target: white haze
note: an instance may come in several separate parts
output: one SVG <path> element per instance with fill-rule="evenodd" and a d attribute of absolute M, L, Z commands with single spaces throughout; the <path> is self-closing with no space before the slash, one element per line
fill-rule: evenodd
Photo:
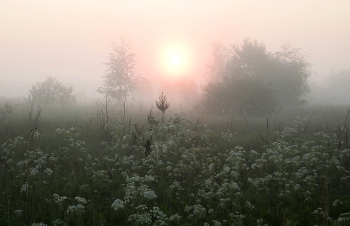
<path fill-rule="evenodd" d="M 102 85 L 102 77 L 106 69 L 103 63 L 107 61 L 113 42 L 118 44 L 122 36 L 132 43 L 132 51 L 136 53 L 138 73 L 154 83 L 157 88 L 162 81 L 168 80 L 166 74 L 159 70 L 159 53 L 167 43 L 178 43 L 186 48 L 191 57 L 191 65 L 182 77 L 195 80 L 197 84 L 201 84 L 206 70 L 205 64 L 210 58 L 210 44 L 214 41 L 220 41 L 226 44 L 240 44 L 244 38 L 249 37 L 265 44 L 268 51 L 277 51 L 282 44 L 289 43 L 294 47 L 304 48 L 304 52 L 311 51 L 309 62 L 313 64 L 313 69 L 318 76 L 310 79 L 312 86 L 327 89 L 327 76 L 333 71 L 350 70 L 350 22 L 350 1 L 313 0 L 307 1 L 290 1 L 270 0 L 262 1 L 240 0 L 236 1 L 184 0 L 112 1 L 104 0 L 98 1 L 66 0 L 54 1 L 33 0 L 29 1 L 0 1 L 0 97 L 26 97 L 32 85 L 45 80 L 49 76 L 53 76 L 63 83 L 73 85 L 76 92 L 83 91 L 88 96 L 93 98 L 100 97 L 95 90 Z M 322 100 L 320 96 L 326 92 L 314 92 L 313 95 Z"/>

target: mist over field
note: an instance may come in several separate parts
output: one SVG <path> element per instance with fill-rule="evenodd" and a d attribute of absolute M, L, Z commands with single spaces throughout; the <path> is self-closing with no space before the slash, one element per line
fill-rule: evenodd
<path fill-rule="evenodd" d="M 38 1 L 1 2 L 0 11 L 0 30 L 1 34 L 0 53 L 0 73 L 1 85 L 0 96 L 6 98 L 27 97 L 30 88 L 36 83 L 44 80 L 48 77 L 54 77 L 64 84 L 73 85 L 75 92 L 83 91 L 88 98 L 94 99 L 99 97 L 96 89 L 101 86 L 106 67 L 103 63 L 107 62 L 113 43 L 119 43 L 122 37 L 131 43 L 131 52 L 135 53 L 137 73 L 151 82 L 153 91 L 158 95 L 161 84 L 179 79 L 191 79 L 201 86 L 207 83 L 204 77 L 207 71 L 206 65 L 211 59 L 211 42 L 221 42 L 226 45 L 238 45 L 247 37 L 263 43 L 268 51 L 276 52 L 284 44 L 289 43 L 296 48 L 302 48 L 302 52 L 310 52 L 308 60 L 312 65 L 313 74 L 309 80 L 314 83 L 312 93 L 317 94 L 324 93 L 322 89 L 329 90 L 329 99 L 335 98 L 340 99 L 339 93 L 330 91 L 334 88 L 329 86 L 327 78 L 334 70 L 335 73 L 349 69 L 350 57 L 348 53 L 350 48 L 348 40 L 350 35 L 347 26 L 350 19 L 347 9 L 350 4 L 346 1 L 335 2 L 327 1 L 288 2 L 272 1 L 259 2 L 255 1 L 223 1 L 219 3 L 211 1 L 161 1 L 153 1 L 101 2 L 97 3 L 80 1 L 62 1 L 53 3 Z M 175 71 L 168 66 L 172 52 L 180 52 L 184 66 L 181 70 Z"/>
<path fill-rule="evenodd" d="M 188 0 L 70 1 L 66 0 L 54 1 L 33 0 L 29 1 L 0 1 L 0 225 L 62 226 L 75 225 L 201 225 L 205 226 L 258 225 L 350 225 L 350 66 L 350 1 L 313 0 L 309 1 L 237 1 Z"/>

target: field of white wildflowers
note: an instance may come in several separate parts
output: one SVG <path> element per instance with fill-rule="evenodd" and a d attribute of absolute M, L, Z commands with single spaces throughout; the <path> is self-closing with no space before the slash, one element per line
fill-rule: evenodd
<path fill-rule="evenodd" d="M 293 120 L 291 126 L 269 133 L 243 135 L 239 132 L 219 132 L 199 123 L 192 122 L 187 118 L 175 115 L 168 119 L 153 126 L 146 124 L 141 130 L 141 125 L 130 126 L 130 131 L 124 134 L 123 126 L 115 126 L 108 128 L 107 140 L 92 145 L 96 136 L 102 136 L 96 131 L 88 131 L 87 126 L 65 126 L 45 129 L 33 128 L 25 133 L 11 130 L 11 125 L 1 127 L 0 171 L 0 225 L 189 225 L 350 225 L 350 154 L 347 125 L 341 123 L 323 132 L 311 133 L 307 131 L 307 120 L 298 116 Z M 148 156 L 146 144 L 148 140 L 151 144 Z"/>

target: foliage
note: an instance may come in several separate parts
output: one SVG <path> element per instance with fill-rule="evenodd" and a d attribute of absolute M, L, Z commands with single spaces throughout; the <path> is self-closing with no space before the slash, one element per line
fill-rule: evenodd
<path fill-rule="evenodd" d="M 122 124 L 125 125 L 126 108 L 126 104 L 127 98 L 136 87 L 139 80 L 139 76 L 135 73 L 136 67 L 135 53 L 129 53 L 131 48 L 130 43 L 127 43 L 123 38 L 120 45 L 113 44 L 112 51 L 109 57 L 109 62 L 104 64 L 108 67 L 107 68 L 106 73 L 104 77 L 103 86 L 96 91 L 105 95 L 105 110 L 107 126 L 109 122 L 109 116 L 108 107 L 110 98 L 116 98 L 122 101 L 123 111 L 123 120 Z"/>
<path fill-rule="evenodd" d="M 310 67 L 312 66 L 306 60 L 305 56 L 300 53 L 300 49 L 293 48 L 289 45 L 282 46 L 280 51 L 273 53 L 267 51 L 264 45 L 250 39 L 246 38 L 240 46 L 232 46 L 228 48 L 219 43 L 212 45 L 212 52 L 213 60 L 208 66 L 208 75 L 211 80 L 209 87 L 206 90 L 207 101 L 208 106 L 216 105 L 212 100 L 217 99 L 224 103 L 222 110 L 232 108 L 238 111 L 237 104 L 237 99 L 240 99 L 238 105 L 246 105 L 242 111 L 249 113 L 255 112 L 257 114 L 269 112 L 273 111 L 278 104 L 296 104 L 300 102 L 303 95 L 309 92 L 308 78 L 311 74 Z M 247 96 L 254 96 L 255 101 L 248 101 Z M 240 87 L 245 87 L 234 91 L 231 91 Z M 263 91 L 268 93 L 262 96 Z M 225 93 L 224 96 L 216 93 Z"/>
<path fill-rule="evenodd" d="M 191 106 L 195 105 L 199 100 L 199 96 L 198 85 L 196 85 L 195 81 L 191 79 L 183 79 L 183 80 L 179 82 L 179 89 L 178 91 L 180 95 L 181 101 L 183 103 L 186 105 Z"/>
<path fill-rule="evenodd" d="M 31 93 L 28 96 L 28 102 L 34 103 L 38 105 L 47 106 L 56 104 L 60 106 L 66 106 L 71 104 L 75 102 L 77 100 L 76 99 L 72 94 L 74 90 L 73 86 L 63 85 L 57 80 L 56 79 L 52 77 L 48 77 L 44 82 L 39 83 L 39 82 L 35 85 L 33 85 L 29 92 Z"/>
<path fill-rule="evenodd" d="M 222 82 L 210 83 L 205 89 L 205 103 L 207 108 L 217 112 L 232 113 L 242 115 L 265 115 L 271 112 L 276 108 L 277 104 L 274 91 L 271 89 L 263 85 L 261 79 L 257 78 L 250 78 L 247 76 L 236 76 L 234 77 L 224 77 Z"/>
<path fill-rule="evenodd" d="M 8 225 L 199 225 L 343 225 L 350 221 L 349 174 L 350 150 L 345 147 L 338 148 L 338 141 L 332 130 L 314 133 L 306 133 L 307 119 L 296 117 L 291 126 L 271 135 L 267 146 L 257 145 L 253 148 L 252 143 L 258 144 L 259 136 L 253 137 L 242 145 L 237 145 L 246 137 L 230 131 L 215 132 L 206 126 L 198 124 L 194 127 L 189 119 L 176 115 L 168 121 L 161 122 L 152 130 L 145 128 L 140 136 L 145 137 L 152 136 L 152 151 L 147 158 L 143 142 L 131 143 L 132 137 L 128 135 L 122 135 L 122 127 L 114 126 L 112 143 L 100 142 L 97 148 L 91 148 L 88 140 L 83 139 L 88 132 L 98 136 L 95 129 L 90 130 L 75 128 L 56 128 L 52 131 L 38 129 L 33 134 L 32 139 L 26 139 L 26 134 L 9 137 L 1 143 L 0 182 L 0 220 Z"/>
<path fill-rule="evenodd" d="M 326 87 L 324 94 L 329 94 L 327 95 L 331 98 L 335 98 L 336 99 L 338 103 L 349 103 L 350 89 L 349 90 L 350 78 L 350 71 L 348 70 L 343 70 L 336 73 L 334 71 L 329 75 L 328 76 L 325 81 Z"/>
<path fill-rule="evenodd" d="M 107 66 L 107 69 L 104 77 L 103 86 L 98 89 L 97 92 L 105 94 L 113 98 L 122 99 L 126 99 L 130 94 L 136 87 L 138 80 L 139 76 L 137 76 L 135 71 L 136 67 L 135 53 L 131 53 L 129 52 L 131 48 L 130 44 L 123 39 L 122 38 L 120 45 L 113 44 L 112 51 L 109 57 L 109 62 L 104 64 Z"/>

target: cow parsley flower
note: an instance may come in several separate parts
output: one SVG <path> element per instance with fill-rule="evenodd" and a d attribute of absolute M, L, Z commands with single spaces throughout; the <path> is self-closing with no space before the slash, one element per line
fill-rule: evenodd
<path fill-rule="evenodd" d="M 230 167 L 226 165 L 223 166 L 223 170 L 226 174 L 227 173 L 230 171 Z"/>
<path fill-rule="evenodd" d="M 26 182 L 21 188 L 21 192 L 27 192 L 29 189 L 29 184 Z"/>
<path fill-rule="evenodd" d="M 194 204 L 191 208 L 193 209 L 193 216 L 194 214 L 197 218 L 201 218 L 205 216 L 207 211 L 206 210 L 204 207 L 199 204 L 195 205 Z"/>
<path fill-rule="evenodd" d="M 212 171 L 214 168 L 215 164 L 213 163 L 211 163 L 208 167 L 209 171 Z"/>
<path fill-rule="evenodd" d="M 34 168 L 30 168 L 30 177 L 37 175 L 39 173 L 38 169 Z"/>
<path fill-rule="evenodd" d="M 111 206 L 116 212 L 118 209 L 121 209 L 125 207 L 124 203 L 125 202 L 119 199 L 116 199 Z"/>
<path fill-rule="evenodd" d="M 174 221 L 179 220 L 183 217 L 178 214 L 176 214 L 169 217 L 170 222 L 171 221 Z"/>
<path fill-rule="evenodd" d="M 87 204 L 87 203 L 86 199 L 79 197 L 75 197 L 75 200 L 79 202 L 77 203 L 83 204 L 81 205 Z"/>
<path fill-rule="evenodd" d="M 50 168 L 46 168 L 44 171 L 44 173 L 48 175 L 49 176 L 50 176 L 54 173 L 53 172 Z"/>
<path fill-rule="evenodd" d="M 338 199 L 337 199 L 335 200 L 334 200 L 332 204 L 334 207 L 340 205 L 344 203 Z"/>
<path fill-rule="evenodd" d="M 69 206 L 67 210 L 67 213 L 68 215 L 73 214 L 81 215 L 82 214 L 86 211 L 84 210 L 85 208 L 83 205 L 79 204 L 75 206 L 73 205 L 74 206 Z"/>
<path fill-rule="evenodd" d="M 23 212 L 22 210 L 17 210 L 15 211 L 14 212 L 17 217 L 18 217 L 22 216 Z"/>
<path fill-rule="evenodd" d="M 221 226 L 221 223 L 219 221 L 215 220 L 213 220 L 214 226 Z"/>
<path fill-rule="evenodd" d="M 46 226 L 48 225 L 42 222 L 40 223 L 34 223 L 30 226 Z"/>
<path fill-rule="evenodd" d="M 298 184 L 297 183 L 294 187 L 294 190 L 299 190 L 300 189 L 300 185 Z"/>
<path fill-rule="evenodd" d="M 65 226 L 69 225 L 65 222 L 59 219 L 57 219 L 51 223 L 53 224 L 51 225 L 56 226 Z"/>
<path fill-rule="evenodd" d="M 157 198 L 157 196 L 154 191 L 153 191 L 149 189 L 145 189 L 143 193 L 143 196 L 148 199 L 153 199 Z"/>
<path fill-rule="evenodd" d="M 128 221 L 132 221 L 139 222 L 143 225 L 145 224 L 149 224 L 153 222 L 152 221 L 150 213 L 146 213 L 142 214 L 133 214 L 129 216 Z"/>
<path fill-rule="evenodd" d="M 68 197 L 64 196 L 61 197 L 56 194 L 53 194 L 55 201 L 56 204 L 61 205 L 67 198 Z"/>

